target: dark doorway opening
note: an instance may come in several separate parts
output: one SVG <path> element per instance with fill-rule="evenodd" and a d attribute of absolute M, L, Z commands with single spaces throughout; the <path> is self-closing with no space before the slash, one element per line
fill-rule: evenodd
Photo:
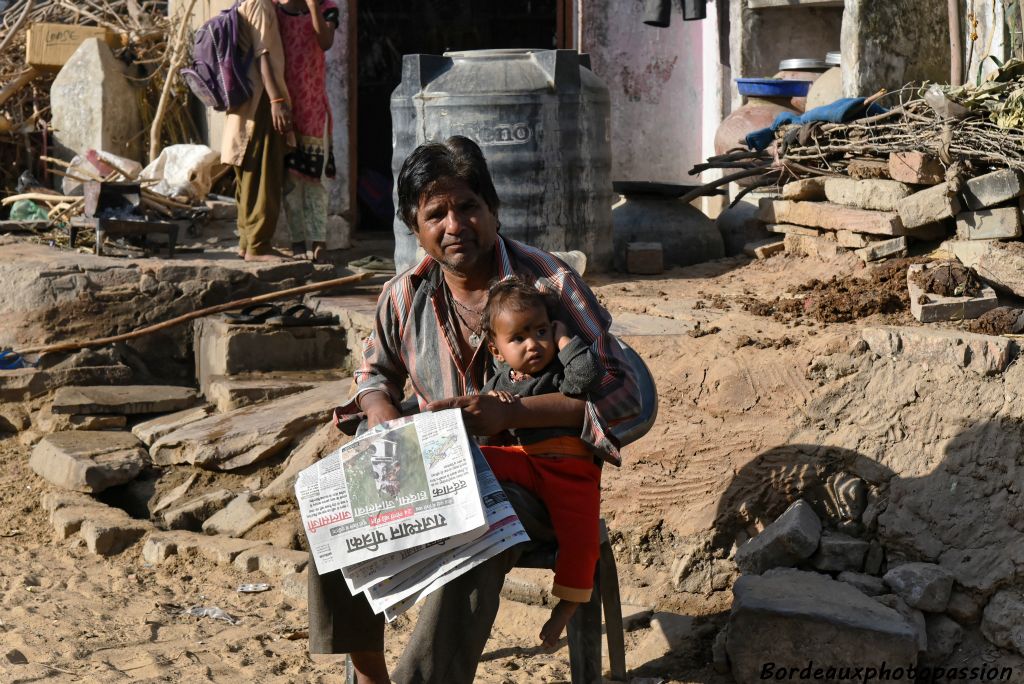
<path fill-rule="evenodd" d="M 564 26 L 566 0 L 390 0 L 363 0 L 358 3 L 357 46 L 357 108 L 355 137 L 357 152 L 356 166 L 359 230 L 391 230 L 393 216 L 391 159 L 392 142 L 390 95 L 401 80 L 402 54 L 441 54 L 447 51 L 487 49 L 567 47 Z"/>

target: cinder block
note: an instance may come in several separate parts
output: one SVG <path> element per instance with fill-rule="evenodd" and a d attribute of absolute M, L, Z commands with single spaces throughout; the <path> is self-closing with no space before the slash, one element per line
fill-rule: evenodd
<path fill-rule="evenodd" d="M 956 216 L 957 238 L 963 240 L 1010 239 L 1022 237 L 1021 210 L 1017 206 L 986 209 L 961 213 Z"/>
<path fill-rule="evenodd" d="M 347 354 L 345 330 L 340 326 L 295 326 L 239 325 L 222 318 L 208 318 L 197 321 L 194 329 L 197 378 L 202 392 L 206 396 L 212 378 L 249 372 L 293 371 L 300 370 L 329 370 L 343 367 Z"/>
<path fill-rule="evenodd" d="M 961 212 L 961 205 L 955 194 L 951 193 L 948 184 L 943 183 L 913 194 L 898 202 L 897 210 L 904 227 L 909 230 L 945 220 Z"/>
<path fill-rule="evenodd" d="M 627 245 L 627 271 L 632 274 L 641 275 L 655 275 L 660 274 L 664 271 L 663 252 L 661 243 L 655 242 L 634 242 Z"/>
<path fill-rule="evenodd" d="M 899 201 L 909 196 L 914 191 L 907 185 L 897 181 L 876 179 L 870 180 L 856 180 L 849 178 L 829 178 L 825 183 L 825 193 L 829 202 L 847 206 L 869 210 L 886 211 L 895 211 Z"/>
<path fill-rule="evenodd" d="M 907 251 L 908 243 L 906 237 L 900 237 L 892 239 L 876 242 L 866 247 L 854 251 L 856 255 L 866 262 L 875 261 L 890 257 L 905 256 Z"/>
<path fill-rule="evenodd" d="M 1016 169 L 1003 169 L 971 179 L 965 183 L 962 192 L 965 204 L 970 210 L 977 210 L 991 207 L 1021 196 L 1024 192 L 1024 173 Z"/>

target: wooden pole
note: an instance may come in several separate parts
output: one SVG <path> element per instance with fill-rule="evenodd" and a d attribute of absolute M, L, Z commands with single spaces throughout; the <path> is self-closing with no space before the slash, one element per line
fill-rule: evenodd
<path fill-rule="evenodd" d="M 65 352 L 104 346 L 133 339 L 199 318 L 255 304 L 312 292 L 353 284 L 375 276 L 371 273 L 362 273 L 257 296 L 234 301 L 202 309 L 125 334 L 92 340 L 61 343 L 24 349 L 17 352 L 21 356 L 54 352 Z"/>
<path fill-rule="evenodd" d="M 960 0 L 948 0 L 948 16 L 950 39 L 950 54 L 951 58 L 950 77 L 950 85 L 955 86 L 961 85 L 963 81 L 963 50 L 961 28 Z"/>
<path fill-rule="evenodd" d="M 0 107 L 9 99 L 34 79 L 39 73 L 36 68 L 31 66 L 21 73 L 13 80 L 4 86 L 0 93 Z"/>
<path fill-rule="evenodd" d="M 161 150 L 160 141 L 163 121 L 166 111 L 171 88 L 179 68 L 188 52 L 184 43 L 187 31 L 191 24 L 191 15 L 197 0 L 190 0 L 185 12 L 180 18 L 180 28 L 175 40 L 171 47 L 171 56 L 157 108 L 153 121 L 150 134 L 149 162 L 155 160 Z"/>

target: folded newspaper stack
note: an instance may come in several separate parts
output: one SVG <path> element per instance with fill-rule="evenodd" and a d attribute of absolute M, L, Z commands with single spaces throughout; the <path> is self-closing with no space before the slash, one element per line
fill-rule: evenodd
<path fill-rule="evenodd" d="M 319 575 L 340 569 L 352 593 L 364 592 L 373 610 L 391 621 L 433 591 L 506 549 L 529 538 L 479 450 L 472 450 L 458 409 L 427 413 L 391 421 L 352 441 L 300 473 L 295 487 L 302 520 Z"/>

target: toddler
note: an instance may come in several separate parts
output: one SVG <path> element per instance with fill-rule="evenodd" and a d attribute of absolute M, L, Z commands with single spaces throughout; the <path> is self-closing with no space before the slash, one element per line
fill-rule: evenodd
<path fill-rule="evenodd" d="M 539 633 L 544 648 L 553 649 L 578 605 L 590 600 L 599 548 L 600 469 L 588 445 L 579 438 L 579 428 L 511 429 L 512 446 L 482 446 L 482 450 L 498 480 L 517 483 L 540 497 L 548 510 L 559 546 L 552 594 L 560 600 Z M 512 403 L 523 397 L 557 392 L 582 399 L 597 388 L 605 371 L 596 356 L 578 336 L 571 336 L 565 324 L 551 320 L 544 296 L 532 286 L 513 278 L 492 286 L 483 316 L 488 346 L 495 361 L 496 373 L 483 387 L 482 392 L 498 396 L 503 402 Z"/>

